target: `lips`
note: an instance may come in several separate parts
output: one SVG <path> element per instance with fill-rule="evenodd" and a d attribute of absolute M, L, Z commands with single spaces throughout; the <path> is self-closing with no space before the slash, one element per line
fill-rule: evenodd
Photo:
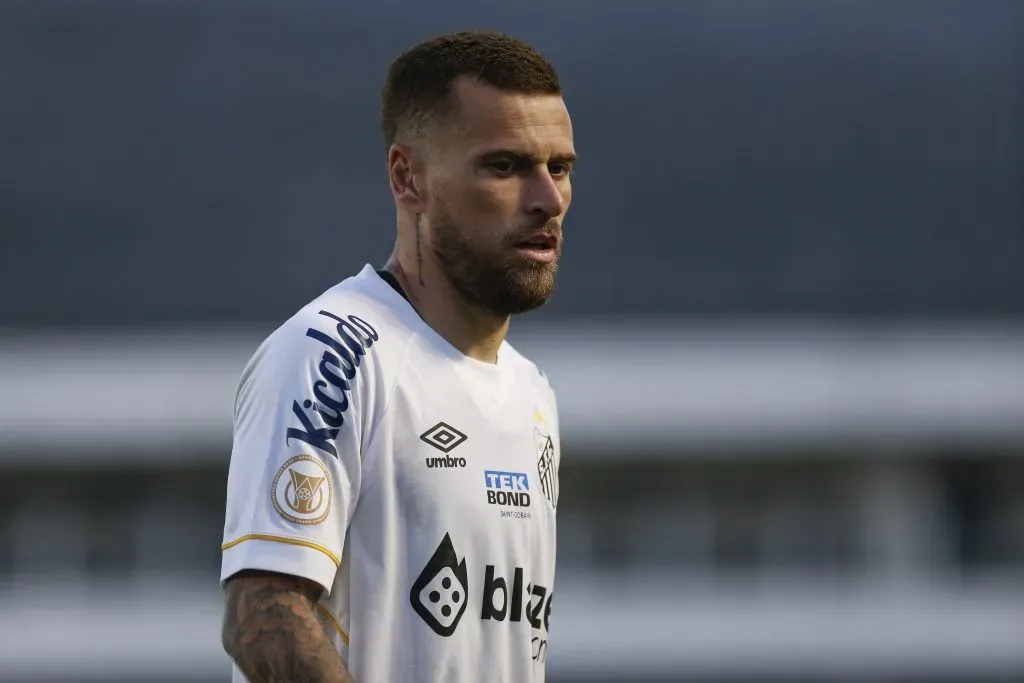
<path fill-rule="evenodd" d="M 558 244 L 558 238 L 553 235 L 549 235 L 545 233 L 538 233 L 523 241 L 519 242 L 516 246 L 522 248 L 538 250 L 554 250 Z"/>
<path fill-rule="evenodd" d="M 559 237 L 545 232 L 538 232 L 515 245 L 518 253 L 528 260 L 540 264 L 549 265 L 557 261 L 558 253 Z"/>

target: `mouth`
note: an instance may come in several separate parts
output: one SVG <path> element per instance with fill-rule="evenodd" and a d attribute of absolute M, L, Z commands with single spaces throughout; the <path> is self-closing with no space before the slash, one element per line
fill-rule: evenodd
<path fill-rule="evenodd" d="M 534 261 L 541 263 L 550 263 L 554 261 L 557 255 L 558 237 L 544 233 L 538 233 L 525 240 L 516 244 L 515 247 L 522 255 Z"/>

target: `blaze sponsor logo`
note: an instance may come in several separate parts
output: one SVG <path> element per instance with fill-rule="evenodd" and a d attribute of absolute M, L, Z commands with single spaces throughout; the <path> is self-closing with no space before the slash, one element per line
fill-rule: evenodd
<path fill-rule="evenodd" d="M 500 575 L 495 565 L 488 564 L 483 567 L 483 580 L 479 594 L 480 618 L 484 623 L 526 623 L 532 632 L 532 660 L 539 662 L 546 661 L 548 645 L 547 634 L 549 629 L 553 592 L 543 585 L 527 581 L 523 567 L 513 566 L 511 577 Z M 410 589 L 410 602 L 414 610 L 434 632 L 443 637 L 452 637 L 466 611 L 471 589 L 469 582 L 465 558 L 460 559 L 447 532 L 440 544 Z"/>
<path fill-rule="evenodd" d="M 511 581 L 501 576 L 497 576 L 495 565 L 486 565 L 483 589 L 481 619 L 485 621 L 510 622 L 527 621 L 533 631 L 532 644 L 532 660 L 539 662 L 545 662 L 548 647 L 547 634 L 549 627 L 553 593 L 544 586 L 533 583 L 526 583 L 524 591 L 524 570 L 520 567 L 515 567 Z"/>
<path fill-rule="evenodd" d="M 438 547 L 412 586 L 410 593 L 410 602 L 416 612 L 434 632 L 441 636 L 446 637 L 453 635 L 468 604 L 468 582 L 465 558 L 459 560 L 449 535 L 447 532 Z"/>
<path fill-rule="evenodd" d="M 369 323 L 354 315 L 343 318 L 322 309 L 318 314 L 336 322 L 332 335 L 312 327 L 307 330 L 306 336 L 324 345 L 325 349 L 317 366 L 317 378 L 313 385 L 313 399 L 307 399 L 300 403 L 293 399 L 292 411 L 299 422 L 299 426 L 287 428 L 286 444 L 290 445 L 293 440 L 302 441 L 333 457 L 338 458 L 337 448 L 334 442 L 345 421 L 345 415 L 349 408 L 349 396 L 359 368 L 367 352 L 379 338 L 379 334 Z"/>

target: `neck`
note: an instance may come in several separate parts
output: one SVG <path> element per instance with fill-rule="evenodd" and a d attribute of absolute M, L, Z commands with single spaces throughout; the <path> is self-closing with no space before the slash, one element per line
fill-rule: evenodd
<path fill-rule="evenodd" d="M 499 349 L 507 333 L 509 325 L 509 316 L 498 316 L 468 304 L 437 268 L 432 268 L 423 260 L 418 259 L 413 268 L 407 267 L 397 253 L 392 255 L 385 267 L 398 281 L 415 310 L 428 325 L 462 354 L 482 362 L 496 363 Z"/>

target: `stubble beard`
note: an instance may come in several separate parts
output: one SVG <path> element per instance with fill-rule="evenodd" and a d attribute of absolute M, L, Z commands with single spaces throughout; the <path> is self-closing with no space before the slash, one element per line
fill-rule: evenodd
<path fill-rule="evenodd" d="M 534 310 L 546 303 L 555 289 L 559 262 L 561 257 L 561 238 L 555 260 L 549 264 L 534 262 L 513 252 L 509 246 L 529 236 L 509 230 L 494 246 L 483 246 L 469 236 L 471 231 L 461 228 L 443 208 L 430 217 L 430 248 L 445 276 L 466 303 L 501 317 L 517 315 Z M 552 219 L 547 226 L 536 226 L 557 232 L 558 222 Z"/>

